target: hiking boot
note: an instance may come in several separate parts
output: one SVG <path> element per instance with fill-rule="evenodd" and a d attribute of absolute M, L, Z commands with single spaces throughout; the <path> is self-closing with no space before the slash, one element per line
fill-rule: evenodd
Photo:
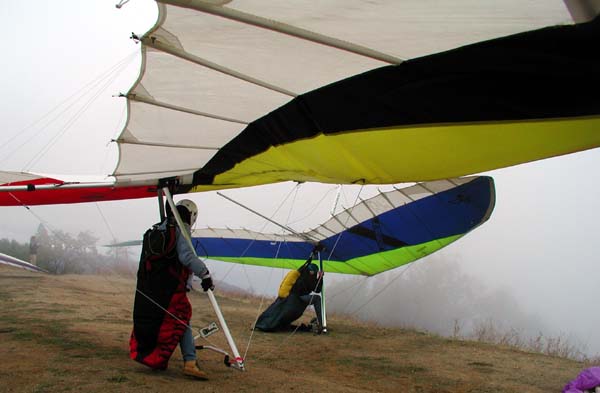
<path fill-rule="evenodd" d="M 208 375 L 204 372 L 199 369 L 195 360 L 192 360 L 188 361 L 184 361 L 183 374 L 194 378 L 204 380 L 208 380 Z"/>

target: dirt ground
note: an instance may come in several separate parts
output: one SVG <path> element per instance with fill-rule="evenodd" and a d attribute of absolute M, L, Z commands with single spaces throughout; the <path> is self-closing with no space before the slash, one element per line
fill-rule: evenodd
<path fill-rule="evenodd" d="M 509 348 L 445 338 L 408 330 L 385 328 L 355 322 L 339 316 L 329 317 L 330 333 L 326 335 L 251 332 L 251 327 L 259 311 L 260 300 L 234 295 L 216 296 L 246 364 L 246 371 L 242 372 L 224 366 L 222 355 L 207 351 L 200 351 L 201 368 L 209 373 L 210 381 L 195 381 L 181 375 L 181 353 L 176 349 L 167 371 L 152 371 L 128 358 L 128 341 L 132 325 L 131 316 L 135 283 L 133 279 L 95 275 L 74 275 L 56 276 L 33 273 L 0 265 L 0 392 L 197 392 L 199 388 L 204 392 L 422 392 L 448 393 L 558 392 L 585 367 L 581 362 L 524 352 Z M 190 297 L 194 310 L 192 325 L 198 329 L 216 320 L 204 293 L 193 293 Z M 201 339 L 198 344 L 210 344 L 228 350 L 223 334 L 219 332 L 209 337 L 208 343 Z M 269 298 L 261 307 L 268 307 Z"/>

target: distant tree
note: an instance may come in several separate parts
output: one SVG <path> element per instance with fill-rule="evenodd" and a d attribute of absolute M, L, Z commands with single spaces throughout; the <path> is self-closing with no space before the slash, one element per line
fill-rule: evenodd
<path fill-rule="evenodd" d="M 20 243 L 16 241 L 3 238 L 4 239 L 0 239 L 0 252 L 20 259 L 26 261 L 28 260 L 29 252 L 29 248 L 28 244 L 24 243 Z"/>
<path fill-rule="evenodd" d="M 40 224 L 35 234 L 38 245 L 37 258 L 37 266 L 56 274 L 115 273 L 129 275 L 135 274 L 137 267 L 132 251 L 127 247 L 111 249 L 108 255 L 100 253 L 97 246 L 98 238 L 88 231 L 81 232 L 75 236 L 59 230 L 49 231 L 44 225 Z M 20 243 L 14 240 L 0 239 L 0 252 L 26 261 L 29 259 L 29 243 Z"/>
<path fill-rule="evenodd" d="M 38 265 L 53 273 L 62 274 L 73 273 L 77 274 L 90 273 L 105 271 L 107 266 L 111 264 L 112 259 L 99 253 L 97 247 L 98 238 L 88 231 L 81 232 L 75 237 L 68 233 L 58 230 L 50 232 L 41 224 L 36 235 L 39 244 L 38 257 Z"/>

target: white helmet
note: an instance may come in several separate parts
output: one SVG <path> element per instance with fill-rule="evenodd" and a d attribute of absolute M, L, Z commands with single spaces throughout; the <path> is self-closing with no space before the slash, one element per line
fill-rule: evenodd
<path fill-rule="evenodd" d="M 182 206 L 186 208 L 189 211 L 190 215 L 190 226 L 193 226 L 197 218 L 198 214 L 198 210 L 196 204 L 192 201 L 188 199 L 185 199 L 178 202 L 177 202 L 176 206 Z"/>

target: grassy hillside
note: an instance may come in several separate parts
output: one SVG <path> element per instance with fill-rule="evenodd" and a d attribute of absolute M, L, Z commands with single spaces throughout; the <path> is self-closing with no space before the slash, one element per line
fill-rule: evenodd
<path fill-rule="evenodd" d="M 450 393 L 467 392 L 558 392 L 586 366 L 577 361 L 519 351 L 510 348 L 443 338 L 408 330 L 384 328 L 359 323 L 337 316 L 329 318 L 331 332 L 327 335 L 316 336 L 310 333 L 254 333 L 246 357 L 246 373 L 227 368 L 222 363 L 222 356 L 212 352 L 200 351 L 201 366 L 212 378 L 206 382 L 190 380 L 180 374 L 181 356 L 177 348 L 168 370 L 159 372 L 150 370 L 128 358 L 128 340 L 131 329 L 131 312 L 135 284 L 133 280 L 108 276 L 77 275 L 51 276 L 0 266 L 0 360 L 0 392 L 196 392 L 200 389 L 206 392 L 420 392 Z M 233 295 L 217 297 L 242 355 L 246 352 L 252 324 L 260 307 L 260 300 Z M 194 311 L 192 323 L 195 327 L 205 326 L 215 318 L 204 293 L 195 293 L 190 296 Z M 211 344 L 228 349 L 221 333 L 209 337 Z"/>

